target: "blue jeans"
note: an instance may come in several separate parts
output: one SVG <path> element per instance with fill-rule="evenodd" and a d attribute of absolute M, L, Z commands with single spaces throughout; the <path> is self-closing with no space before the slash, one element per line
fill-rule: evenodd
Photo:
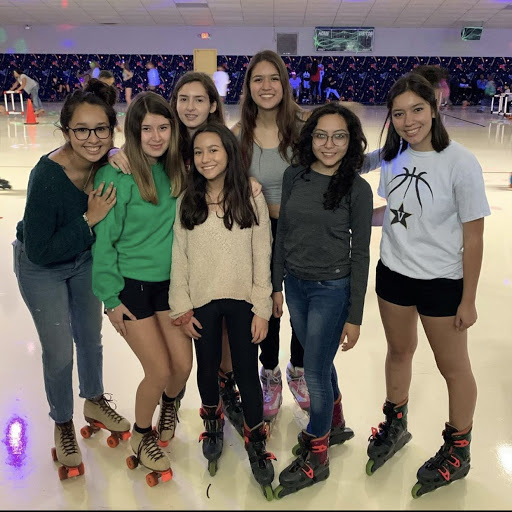
<path fill-rule="evenodd" d="M 50 268 L 34 264 L 27 258 L 23 243 L 17 240 L 13 243 L 14 251 L 14 269 L 21 294 L 33 318 L 41 342 L 44 383 L 50 410 L 49 415 L 56 422 L 63 423 L 73 418 L 73 393 L 72 382 L 73 360 L 73 340 L 76 346 L 77 364 L 81 398 L 95 398 L 103 393 L 102 371 L 103 357 L 103 349 L 101 340 L 102 304 L 92 292 L 92 259 L 90 250 L 83 252 L 72 261 L 56 265 Z"/>
<path fill-rule="evenodd" d="M 31 90 L 30 95 L 32 100 L 33 106 L 35 111 L 41 110 L 43 107 L 42 103 L 39 97 L 39 89 L 40 87 L 41 86 L 37 85 Z"/>
<path fill-rule="evenodd" d="M 311 404 L 310 409 L 310 421 L 307 427 L 308 432 L 319 438 L 330 431 L 334 402 L 340 394 L 334 360 L 339 347 L 340 339 L 348 314 L 350 295 L 350 276 L 335 280 L 313 281 L 298 279 L 288 272 L 285 278 L 285 296 L 291 319 L 298 338 L 304 349 L 304 360 L 305 378 L 309 392 Z"/>

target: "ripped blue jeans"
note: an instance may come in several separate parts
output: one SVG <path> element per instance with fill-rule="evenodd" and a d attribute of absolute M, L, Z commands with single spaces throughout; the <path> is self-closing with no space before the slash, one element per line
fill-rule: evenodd
<path fill-rule="evenodd" d="M 73 390 L 72 383 L 73 361 L 73 341 L 76 347 L 77 365 L 81 398 L 95 398 L 103 393 L 102 369 L 103 359 L 101 336 L 102 316 L 102 304 L 92 292 L 92 259 L 90 250 L 80 254 L 72 261 L 47 267 L 34 264 L 27 258 L 23 243 L 17 240 L 13 244 L 14 269 L 22 297 L 32 315 L 42 348 L 42 360 L 45 389 L 50 409 L 49 415 L 55 421 L 61 423 L 69 421 L 73 416 Z"/>

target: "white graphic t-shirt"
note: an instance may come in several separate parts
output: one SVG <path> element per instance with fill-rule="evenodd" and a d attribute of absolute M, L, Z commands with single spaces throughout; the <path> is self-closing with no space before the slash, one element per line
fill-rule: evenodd
<path fill-rule="evenodd" d="M 474 155 L 459 143 L 452 141 L 443 152 L 419 152 L 408 148 L 390 162 L 382 162 L 378 194 L 388 201 L 384 217 L 380 253 L 383 264 L 392 270 L 406 276 L 418 279 L 432 279 L 439 278 L 462 279 L 463 228 L 462 224 L 490 215 L 490 209 L 487 201 L 481 166 Z"/>

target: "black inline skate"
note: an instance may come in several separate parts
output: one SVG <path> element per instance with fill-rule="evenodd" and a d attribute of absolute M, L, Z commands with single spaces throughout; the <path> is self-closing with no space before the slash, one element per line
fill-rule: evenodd
<path fill-rule="evenodd" d="M 329 444 L 329 435 L 328 433 L 320 438 L 314 436 L 303 430 L 299 436 L 300 450 L 300 455 L 286 468 L 281 473 L 279 477 L 280 484 L 274 491 L 274 497 L 278 499 L 298 491 L 304 488 L 327 479 L 330 473 L 329 466 L 328 450 Z"/>
<path fill-rule="evenodd" d="M 417 473 L 417 482 L 414 486 L 411 491 L 413 498 L 417 498 L 440 487 L 445 486 L 456 480 L 463 478 L 467 475 L 470 469 L 470 455 L 471 429 L 465 433 L 457 432 L 456 428 L 447 423 L 442 433 L 444 442 L 437 454 L 424 463 Z"/>
<path fill-rule="evenodd" d="M 412 439 L 412 435 L 407 431 L 407 402 L 399 407 L 387 400 L 386 400 L 383 406 L 383 411 L 386 417 L 385 421 L 379 424 L 378 429 L 372 427 L 372 434 L 369 438 L 369 443 L 367 451 L 369 459 L 366 465 L 366 473 L 370 476 L 406 444 Z"/>
<path fill-rule="evenodd" d="M 271 501 L 273 497 L 272 483 L 274 479 L 274 469 L 272 461 L 276 459 L 274 454 L 266 451 L 266 446 L 267 432 L 264 422 L 251 429 L 244 425 L 244 435 L 245 447 L 248 454 L 252 472 L 256 480 L 260 486 L 267 501 Z"/>
<path fill-rule="evenodd" d="M 244 419 L 239 392 L 236 386 L 233 372 L 231 371 L 224 373 L 219 369 L 218 379 L 219 385 L 219 392 L 222 403 L 222 408 L 225 415 L 236 430 L 243 438 L 244 435 Z"/>
<path fill-rule="evenodd" d="M 334 402 L 331 429 L 329 435 L 329 446 L 340 445 L 354 437 L 354 433 L 352 429 L 346 426 L 346 423 L 344 417 L 342 403 L 342 395 L 340 394 L 337 400 Z M 292 452 L 294 456 L 300 455 L 301 446 L 300 441 L 302 433 L 299 433 L 299 443 L 293 447 Z"/>
<path fill-rule="evenodd" d="M 203 442 L 202 448 L 203 454 L 208 461 L 208 470 L 211 476 L 215 476 L 217 469 L 217 462 L 222 453 L 223 447 L 223 436 L 224 416 L 220 406 L 202 406 L 200 410 L 200 415 L 203 420 L 204 424 L 206 430 L 200 435 L 199 440 Z"/>

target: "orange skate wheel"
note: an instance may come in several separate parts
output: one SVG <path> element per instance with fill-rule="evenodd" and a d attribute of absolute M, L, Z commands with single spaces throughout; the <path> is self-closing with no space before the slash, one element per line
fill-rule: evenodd
<path fill-rule="evenodd" d="M 136 457 L 132 455 L 133 456 L 129 456 L 126 460 L 126 463 L 129 469 L 135 469 L 138 465 L 138 461 Z"/>
<path fill-rule="evenodd" d="M 80 432 L 83 438 L 88 439 L 90 438 L 93 432 L 90 426 L 85 426 L 80 429 Z"/>
<path fill-rule="evenodd" d="M 153 472 L 146 475 L 146 481 L 148 485 L 148 486 L 152 487 L 156 486 L 159 482 L 158 481 L 158 474 L 155 472 Z"/>
<path fill-rule="evenodd" d="M 85 468 L 83 462 L 78 466 L 78 473 L 79 475 L 83 475 L 85 472 Z"/>
<path fill-rule="evenodd" d="M 158 444 L 160 447 L 164 447 L 164 448 L 168 446 L 169 445 L 169 441 L 166 441 L 158 440 Z"/>
<path fill-rule="evenodd" d="M 107 445 L 112 448 L 114 448 L 118 446 L 119 444 L 119 440 L 116 436 L 112 435 L 107 438 Z"/>
<path fill-rule="evenodd" d="M 68 469 L 64 466 L 60 466 L 58 469 L 58 475 L 60 480 L 66 480 L 68 477 Z"/>
<path fill-rule="evenodd" d="M 127 431 L 121 433 L 120 436 L 122 440 L 128 440 L 131 436 L 131 432 Z"/>
<path fill-rule="evenodd" d="M 173 473 L 171 468 L 168 468 L 170 469 L 164 472 L 160 475 L 162 482 L 165 482 L 171 480 L 173 476 Z"/>
<path fill-rule="evenodd" d="M 56 449 L 54 446 L 51 450 L 51 453 L 52 459 L 55 463 L 58 459 L 57 458 Z"/>

